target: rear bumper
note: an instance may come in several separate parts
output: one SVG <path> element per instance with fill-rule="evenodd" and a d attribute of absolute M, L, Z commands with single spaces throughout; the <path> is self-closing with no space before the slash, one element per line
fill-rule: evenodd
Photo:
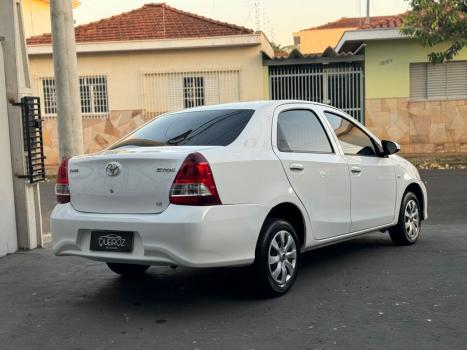
<path fill-rule="evenodd" d="M 268 208 L 256 205 L 228 205 L 199 207 L 170 205 L 165 211 L 159 214 L 101 214 L 78 212 L 69 203 L 55 206 L 51 219 L 51 228 L 53 240 L 53 250 L 56 255 L 71 255 L 84 257 L 99 261 L 155 265 L 172 265 L 192 267 L 209 267 L 247 265 L 254 261 L 256 244 L 263 219 L 267 214 Z M 92 230 L 101 230 L 130 231 L 134 232 L 133 252 L 127 253 L 90 251 L 90 236 Z"/>

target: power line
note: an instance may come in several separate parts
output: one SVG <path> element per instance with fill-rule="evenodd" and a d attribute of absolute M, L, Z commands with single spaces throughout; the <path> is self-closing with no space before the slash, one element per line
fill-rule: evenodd
<path fill-rule="evenodd" d="M 261 27 L 260 6 L 260 0 L 254 0 L 255 17 L 256 19 L 256 29 L 257 31 L 261 31 Z"/>

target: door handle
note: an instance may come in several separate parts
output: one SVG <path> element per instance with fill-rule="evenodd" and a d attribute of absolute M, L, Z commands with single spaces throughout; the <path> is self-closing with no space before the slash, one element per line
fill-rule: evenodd
<path fill-rule="evenodd" d="M 290 170 L 295 171 L 303 171 L 304 169 L 304 165 L 300 163 L 291 163 L 289 166 Z"/>
<path fill-rule="evenodd" d="M 358 167 L 354 166 L 352 167 L 351 168 L 351 173 L 357 175 L 359 175 L 362 171 L 362 169 Z"/>

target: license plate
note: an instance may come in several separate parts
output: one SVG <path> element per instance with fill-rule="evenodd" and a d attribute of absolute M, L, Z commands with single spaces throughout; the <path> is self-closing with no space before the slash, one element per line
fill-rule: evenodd
<path fill-rule="evenodd" d="M 111 231 L 92 231 L 91 233 L 90 250 L 97 251 L 127 252 L 131 252 L 133 248 L 133 232 Z"/>

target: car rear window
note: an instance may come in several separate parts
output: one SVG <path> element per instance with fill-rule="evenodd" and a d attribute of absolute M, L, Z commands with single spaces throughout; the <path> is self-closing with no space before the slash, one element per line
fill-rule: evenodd
<path fill-rule="evenodd" d="M 243 110 L 217 110 L 189 111 L 165 115 L 157 118 L 143 127 L 137 130 L 111 147 L 113 149 L 125 146 L 151 146 L 155 147 L 162 146 L 226 146 L 233 142 L 243 130 L 253 114 L 254 110 Z"/>

